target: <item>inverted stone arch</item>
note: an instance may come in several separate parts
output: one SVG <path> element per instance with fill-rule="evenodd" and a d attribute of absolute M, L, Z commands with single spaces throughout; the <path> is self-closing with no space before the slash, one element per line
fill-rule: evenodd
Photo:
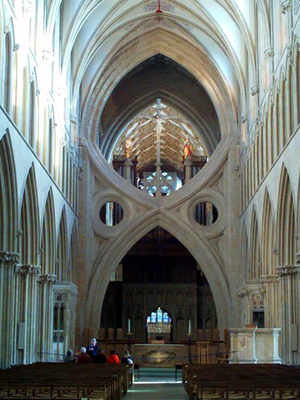
<path fill-rule="evenodd" d="M 214 64 L 207 59 L 194 45 L 169 32 L 160 29 L 156 31 L 149 32 L 141 38 L 135 39 L 122 49 L 108 61 L 104 70 L 98 73 L 94 80 L 98 82 L 87 95 L 91 100 L 85 104 L 83 112 L 83 130 L 90 139 L 95 142 L 97 138 L 96 133 L 99 127 L 100 116 L 107 100 L 116 85 L 128 72 L 144 61 L 158 53 L 162 54 L 181 65 L 195 77 L 202 85 L 210 96 L 216 110 L 219 120 L 221 133 L 223 137 L 236 134 L 237 127 L 236 123 L 237 117 L 237 111 L 236 106 L 237 102 L 224 79 L 219 72 Z M 136 60 L 128 60 L 128 53 L 133 55 L 132 46 L 135 50 Z"/>
<path fill-rule="evenodd" d="M 211 287 L 216 305 L 220 330 L 230 326 L 235 326 L 236 322 L 233 313 L 224 312 L 233 308 L 228 280 L 222 264 L 222 260 L 213 251 L 193 230 L 184 225 L 184 221 L 181 222 L 162 213 L 157 213 L 143 222 L 138 222 L 134 227 L 132 226 L 121 235 L 109 246 L 107 251 L 103 254 L 101 253 L 95 261 L 93 270 L 89 280 L 86 316 L 88 316 L 88 326 L 96 333 L 99 327 L 102 306 L 106 290 L 111 276 L 122 259 L 138 240 L 151 230 L 158 226 L 166 230 L 182 243 L 201 267 Z"/>

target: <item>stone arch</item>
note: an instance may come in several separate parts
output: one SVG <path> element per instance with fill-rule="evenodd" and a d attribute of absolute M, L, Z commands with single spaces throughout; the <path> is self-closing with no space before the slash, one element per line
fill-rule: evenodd
<path fill-rule="evenodd" d="M 278 244 L 279 262 L 279 266 L 289 265 L 293 265 L 295 260 L 295 252 L 296 248 L 295 233 L 296 235 L 295 226 L 295 217 L 294 198 L 291 187 L 289 175 L 287 169 L 283 163 L 281 174 L 279 187 L 278 204 L 277 229 L 277 233 L 278 237 L 277 240 Z"/>
<path fill-rule="evenodd" d="M 55 244 L 56 243 L 55 236 L 55 221 L 54 202 L 52 188 L 50 188 L 46 201 L 43 222 L 42 234 L 41 243 L 41 271 L 43 275 L 48 274 L 55 274 Z"/>
<path fill-rule="evenodd" d="M 38 195 L 36 182 L 36 178 L 34 164 L 32 164 L 28 173 L 24 190 L 21 209 L 20 222 L 21 234 L 19 246 L 20 258 L 20 262 L 23 264 L 34 265 L 38 265 L 39 243 L 40 235 L 39 231 L 40 227 L 39 216 Z"/>
<path fill-rule="evenodd" d="M 56 255 L 55 266 L 55 273 L 58 281 L 66 281 L 67 277 L 68 259 L 68 243 L 67 236 L 68 238 L 67 232 L 66 211 L 64 206 L 62 211 L 59 228 L 59 234 L 58 238 Z"/>
<path fill-rule="evenodd" d="M 17 225 L 18 203 L 16 174 L 14 157 L 12 145 L 9 132 L 6 132 L 0 141 L 0 220 L 0 251 L 16 252 L 17 248 L 17 242 L 16 237 L 18 228 Z"/>
<path fill-rule="evenodd" d="M 256 281 L 261 275 L 261 254 L 260 239 L 258 223 L 257 217 L 257 213 L 255 207 L 253 207 L 252 212 L 251 220 L 250 235 L 250 278 L 252 281 Z"/>
<path fill-rule="evenodd" d="M 204 241 L 199 235 L 192 230 L 187 229 L 183 222 L 178 221 L 176 217 L 169 217 L 158 211 L 151 217 L 147 217 L 144 222 L 139 221 L 133 226 L 118 237 L 104 254 L 100 254 L 95 261 L 93 270 L 89 280 L 88 289 L 87 308 L 86 312 L 89 325 L 96 333 L 99 326 L 101 307 L 110 278 L 117 266 L 133 245 L 148 232 L 158 226 L 166 230 L 179 240 L 193 256 L 204 272 L 211 287 L 215 300 L 217 311 L 220 330 L 227 326 L 233 326 L 235 323 L 233 314 L 224 313 L 224 307 L 228 309 L 232 306 L 232 299 L 229 290 L 229 283 L 225 273 L 222 261 L 212 247 L 209 247 L 209 243 Z M 192 244 L 197 242 L 197 246 Z"/>
<path fill-rule="evenodd" d="M 265 193 L 263 210 L 262 227 L 262 275 L 273 275 L 276 273 L 275 268 L 276 268 L 275 247 L 276 238 L 275 235 L 275 227 L 274 214 L 268 190 L 266 189 Z"/>

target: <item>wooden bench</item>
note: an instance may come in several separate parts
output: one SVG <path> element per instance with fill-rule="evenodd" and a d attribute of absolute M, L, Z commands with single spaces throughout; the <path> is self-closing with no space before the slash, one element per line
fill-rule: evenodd
<path fill-rule="evenodd" d="M 79 399 L 83 397 L 94 398 L 106 400 L 119 400 L 125 395 L 132 380 L 132 372 L 128 366 L 124 364 L 118 365 L 102 364 L 44 363 L 37 363 L 29 366 L 16 366 L 9 370 L 0 371 L 0 398 L 6 399 L 39 398 L 54 398 L 56 399 L 69 398 Z"/>

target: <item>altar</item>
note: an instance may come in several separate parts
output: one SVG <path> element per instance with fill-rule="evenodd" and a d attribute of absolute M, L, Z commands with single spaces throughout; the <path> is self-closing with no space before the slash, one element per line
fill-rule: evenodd
<path fill-rule="evenodd" d="M 187 363 L 188 357 L 188 346 L 183 344 L 163 344 L 153 343 L 151 344 L 134 344 L 132 348 L 132 354 L 134 358 L 134 362 L 144 367 L 169 367 L 174 365 L 179 364 Z"/>

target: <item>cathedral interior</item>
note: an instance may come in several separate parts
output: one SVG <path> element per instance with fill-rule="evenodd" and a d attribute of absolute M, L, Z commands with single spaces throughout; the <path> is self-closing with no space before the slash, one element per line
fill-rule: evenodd
<path fill-rule="evenodd" d="M 284 364 L 300 364 L 300 0 L 172 0 L 168 1 L 116 0 L 0 0 L 0 368 L 43 361 L 57 361 L 57 354 L 65 354 L 70 347 L 76 351 L 93 337 L 122 342 L 146 343 L 150 339 L 178 343 L 226 339 L 226 331 L 255 325 L 260 328 L 279 331 L 279 355 Z M 165 328 L 153 333 L 152 325 L 160 321 Z"/>

